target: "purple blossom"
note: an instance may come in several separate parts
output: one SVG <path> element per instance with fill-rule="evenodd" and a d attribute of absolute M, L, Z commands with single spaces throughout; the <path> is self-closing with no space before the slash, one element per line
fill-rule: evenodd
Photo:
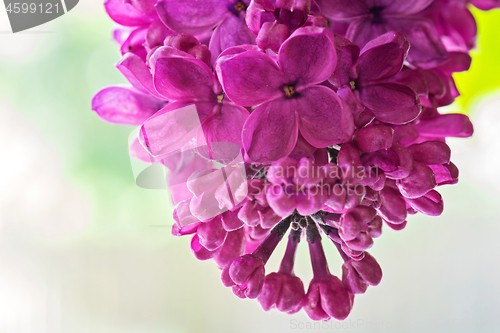
<path fill-rule="evenodd" d="M 318 4 L 326 16 L 334 20 L 351 22 L 345 37 L 361 47 L 365 46 L 369 41 L 391 30 L 400 32 L 410 41 L 412 48 L 408 56 L 408 61 L 413 65 L 424 68 L 432 68 L 447 60 L 447 53 L 439 38 L 439 35 L 433 22 L 417 14 L 425 9 L 434 0 L 418 0 L 414 1 L 400 0 L 383 1 L 363 0 L 344 1 L 340 0 L 316 0 Z"/>
<path fill-rule="evenodd" d="M 243 146 L 251 160 L 261 162 L 274 161 L 290 154 L 296 144 L 299 131 L 306 141 L 319 148 L 342 142 L 352 135 L 353 127 L 352 116 L 343 102 L 332 90 L 318 84 L 330 77 L 335 68 L 336 58 L 332 33 L 323 28 L 308 27 L 297 30 L 280 48 L 278 55 L 279 66 L 268 56 L 256 50 L 229 49 L 221 55 L 217 63 L 217 71 L 227 96 L 238 105 L 249 107 L 259 105 L 251 114 L 243 127 Z"/>
<path fill-rule="evenodd" d="M 395 124 L 406 123 L 416 118 L 420 112 L 421 108 L 418 96 L 410 87 L 402 84 L 388 81 L 401 71 L 409 49 L 409 43 L 403 35 L 397 32 L 392 31 L 382 35 L 367 43 L 361 51 L 350 42 L 341 40 L 337 44 L 341 54 L 337 71 L 331 79 L 332 83 L 339 88 L 338 93 L 353 109 L 357 125 L 362 126 L 371 121 L 374 117 L 383 122 Z M 359 107 L 360 103 L 365 109 Z"/>

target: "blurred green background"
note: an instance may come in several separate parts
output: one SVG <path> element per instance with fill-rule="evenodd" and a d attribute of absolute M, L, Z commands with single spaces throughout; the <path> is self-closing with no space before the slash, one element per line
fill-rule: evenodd
<path fill-rule="evenodd" d="M 500 216 L 498 212 L 499 161 L 500 51 L 500 11 L 484 12 L 474 10 L 479 29 L 478 49 L 474 50 L 471 71 L 455 75 L 462 95 L 449 110 L 466 112 L 473 118 L 476 131 L 474 138 L 450 140 L 454 161 L 461 170 L 461 182 L 455 186 L 442 188 L 446 209 L 442 217 L 413 216 L 404 231 L 397 232 L 387 229 L 370 252 L 379 260 L 385 274 L 381 285 L 356 298 L 354 310 L 342 326 L 337 321 L 315 327 L 303 312 L 290 316 L 274 311 L 264 312 L 256 301 L 240 300 L 219 282 L 220 271 L 210 262 L 197 261 L 190 253 L 188 237 L 174 238 L 170 233 L 172 208 L 166 191 L 144 190 L 135 185 L 127 149 L 127 137 L 133 128 L 102 122 L 90 108 L 91 97 L 102 87 L 126 82 L 113 66 L 120 58 L 117 46 L 111 39 L 113 23 L 106 15 L 100 0 L 85 0 L 69 13 L 54 21 L 23 33 L 10 34 L 6 13 L 0 10 L 0 252 L 0 332 L 107 332 L 285 332 L 301 330 L 388 332 L 499 332 L 497 315 L 500 311 L 500 271 L 498 241 Z M 297 271 L 307 285 L 310 275 L 307 248 L 300 246 Z M 340 262 L 331 245 L 328 257 L 334 274 L 340 274 Z M 271 270 L 276 268 L 284 248 L 282 243 L 270 262 Z"/>

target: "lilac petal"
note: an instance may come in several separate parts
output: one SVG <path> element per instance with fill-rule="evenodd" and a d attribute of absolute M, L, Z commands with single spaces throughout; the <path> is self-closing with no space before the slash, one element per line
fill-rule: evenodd
<path fill-rule="evenodd" d="M 252 50 L 245 52 L 239 53 L 233 56 L 220 57 L 216 67 L 217 73 L 227 95 L 232 101 L 241 106 L 255 106 L 268 101 L 284 96 L 282 88 L 284 84 L 284 79 L 280 72 L 278 67 L 274 61 L 268 56 L 261 52 Z"/>
<path fill-rule="evenodd" d="M 149 49 L 152 49 L 158 46 L 162 46 L 166 37 L 174 33 L 165 26 L 160 20 L 157 20 L 151 24 L 147 32 L 146 39 L 146 44 Z"/>
<path fill-rule="evenodd" d="M 141 144 L 138 137 L 134 138 L 129 145 L 129 153 L 130 157 L 134 158 L 139 160 L 150 164 L 158 162 L 161 162 L 161 159 L 155 158 L 151 156 L 148 152 Z"/>
<path fill-rule="evenodd" d="M 354 136 L 353 141 L 358 147 L 362 152 L 371 152 L 376 151 L 382 149 L 386 149 L 390 148 L 392 144 L 393 134 L 393 130 L 390 126 L 378 125 L 376 126 L 371 126 L 363 128 L 357 130 Z"/>
<path fill-rule="evenodd" d="M 340 166 L 344 164 L 352 165 L 356 167 L 361 165 L 360 158 L 360 154 L 359 150 L 356 145 L 350 142 L 345 142 L 341 147 L 338 157 L 338 165 Z"/>
<path fill-rule="evenodd" d="M 299 165 L 298 161 L 290 157 L 285 157 L 273 163 L 268 169 L 267 172 L 267 179 L 271 184 L 278 185 L 282 185 L 291 184 L 296 176 L 298 165 Z"/>
<path fill-rule="evenodd" d="M 126 53 L 123 57 L 116 65 L 118 69 L 127 79 L 135 88 L 141 91 L 150 93 L 154 96 L 160 99 L 166 99 L 158 94 L 153 84 L 153 78 L 148 68 L 142 59 L 136 55 L 131 53 Z"/>
<path fill-rule="evenodd" d="M 428 141 L 422 143 L 411 145 L 408 149 L 413 156 L 415 160 L 423 163 L 428 165 L 433 164 L 441 164 L 450 163 L 451 151 L 447 144 L 443 142 L 439 141 Z"/>
<path fill-rule="evenodd" d="M 178 237 L 181 236 L 195 233 L 198 225 L 198 224 L 202 222 L 198 222 L 197 224 L 193 224 L 185 227 L 179 227 L 176 222 L 172 227 L 171 234 Z"/>
<path fill-rule="evenodd" d="M 257 298 L 260 294 L 262 290 L 264 284 L 265 274 L 265 269 L 263 265 L 258 267 L 252 275 L 251 275 L 246 284 L 244 293 L 246 294 L 244 295 L 250 299 L 254 299 Z"/>
<path fill-rule="evenodd" d="M 407 214 L 406 205 L 405 201 L 398 191 L 392 188 L 385 186 L 380 192 L 381 206 L 377 209 L 381 217 L 385 220 L 395 224 L 403 223 L 405 221 Z"/>
<path fill-rule="evenodd" d="M 241 137 L 244 124 L 250 113 L 244 108 L 233 105 L 223 104 L 219 110 L 220 111 L 214 113 L 205 120 L 202 124 L 203 131 L 206 142 L 215 142 L 213 143 L 226 142 L 233 143 L 241 147 L 242 147 L 242 142 Z"/>
<path fill-rule="evenodd" d="M 339 88 L 345 85 L 349 85 L 351 79 L 356 79 L 357 75 L 355 65 L 359 57 L 360 50 L 358 46 L 354 44 L 350 41 L 342 37 L 336 36 L 334 40 L 337 54 L 337 64 L 335 72 L 329 80 L 333 85 Z"/>
<path fill-rule="evenodd" d="M 402 195 L 406 197 L 412 199 L 417 198 L 425 194 L 431 190 L 436 186 L 436 182 L 434 174 L 430 168 L 426 165 L 422 163 L 415 161 L 413 170 L 407 178 L 401 179 L 397 181 L 397 185 Z"/>
<path fill-rule="evenodd" d="M 363 154 L 361 158 L 363 165 L 368 166 L 374 165 L 379 168 L 385 172 L 392 172 L 398 170 L 398 166 L 400 162 L 398 154 L 392 149 L 383 149 L 374 152 L 368 153 Z"/>
<path fill-rule="evenodd" d="M 178 231 L 183 234 L 186 234 L 195 232 L 199 223 L 201 223 L 200 220 L 193 215 L 190 209 L 190 199 L 178 202 L 175 206 L 174 212 L 173 216 L 176 222 L 176 225 L 180 228 Z"/>
<path fill-rule="evenodd" d="M 369 13 L 369 9 L 365 1 L 359 0 L 348 1 L 342 0 L 314 0 L 320 8 L 322 13 L 326 16 L 335 20 L 348 20 L 359 17 L 365 15 Z"/>
<path fill-rule="evenodd" d="M 410 46 L 408 41 L 401 33 L 394 31 L 390 31 L 372 40 L 365 45 L 361 51 L 357 64 L 358 78 L 359 82 L 369 82 L 386 80 L 393 77 L 401 71 L 405 59 L 408 53 Z"/>
<path fill-rule="evenodd" d="M 449 60 L 442 65 L 437 68 L 446 73 L 451 73 L 467 71 L 470 68 L 472 59 L 468 53 L 464 52 L 449 52 Z"/>
<path fill-rule="evenodd" d="M 196 259 L 201 260 L 207 260 L 212 258 L 218 254 L 218 249 L 211 251 L 205 248 L 199 241 L 199 236 L 196 234 L 192 237 L 191 242 L 191 249 Z"/>
<path fill-rule="evenodd" d="M 429 89 L 424 75 L 424 71 L 419 69 L 404 69 L 396 75 L 392 80 L 393 81 L 404 84 L 411 88 L 418 94 L 420 98 L 427 98 L 429 94 Z"/>
<path fill-rule="evenodd" d="M 119 24 L 126 26 L 139 26 L 144 25 L 150 23 L 153 19 L 142 13 L 135 8 L 129 3 L 127 3 L 122 0 L 106 0 L 104 4 L 105 9 L 108 14 L 113 20 Z"/>
<path fill-rule="evenodd" d="M 391 124 L 402 124 L 407 123 L 415 119 L 421 111 L 420 101 L 417 94 L 410 88 L 402 84 L 391 82 L 386 82 L 367 86 L 360 88 L 360 95 L 361 101 L 366 107 L 372 111 L 378 120 Z"/>
<path fill-rule="evenodd" d="M 431 190 L 425 195 L 421 197 L 414 199 L 406 199 L 409 205 L 417 211 L 430 216 L 438 216 L 442 214 L 444 208 L 443 205 L 443 201 L 440 194 L 436 190 Z"/>
<path fill-rule="evenodd" d="M 397 170 L 390 172 L 386 172 L 386 177 L 392 179 L 400 179 L 408 177 L 410 173 L 413 168 L 413 163 L 414 161 L 413 156 L 407 148 L 397 143 L 393 143 L 393 146 L 390 148 L 398 155 L 399 161 L 399 165 L 397 166 Z"/>
<path fill-rule="evenodd" d="M 276 304 L 276 307 L 279 311 L 284 312 L 291 314 L 298 312 L 302 307 L 303 300 L 305 295 L 303 283 L 302 283 L 301 279 L 296 276 L 292 275 L 286 275 L 283 282 L 282 289 Z"/>
<path fill-rule="evenodd" d="M 265 311 L 269 311 L 276 303 L 281 292 L 282 287 L 283 283 L 283 276 L 279 273 L 271 273 L 266 276 L 261 294 L 259 295 L 258 300 L 262 307 Z"/>
<path fill-rule="evenodd" d="M 344 287 L 341 281 L 336 276 L 330 275 L 324 278 L 314 278 L 310 284 L 305 299 L 303 308 L 309 317 L 314 320 L 327 320 L 331 317 L 340 320 L 346 319 L 352 307 L 352 295 Z"/>
<path fill-rule="evenodd" d="M 489 10 L 500 7 L 500 2 L 497 0 L 472 0 L 469 2 L 479 9 L 486 11 Z"/>
<path fill-rule="evenodd" d="M 325 28 L 315 27 L 305 27 L 297 30 L 287 39 L 279 49 L 278 62 L 287 82 L 296 86 L 298 91 L 303 87 L 323 82 L 331 76 L 335 68 L 337 61 L 337 57 L 335 49 L 333 32 Z"/>
<path fill-rule="evenodd" d="M 392 18 L 389 23 L 391 30 L 395 30 L 401 32 L 409 41 L 411 45 L 411 48 L 407 58 L 410 63 L 421 68 L 433 68 L 445 62 L 448 58 L 447 52 L 440 40 L 439 35 L 434 25 L 430 20 L 419 18 L 406 17 L 404 18 Z"/>
<path fill-rule="evenodd" d="M 434 171 L 436 182 L 438 186 L 448 184 L 456 184 L 458 181 L 459 171 L 457 167 L 451 162 L 447 164 L 437 165 L 432 165 L 428 166 Z"/>
<path fill-rule="evenodd" d="M 154 81 L 155 87 L 160 94 L 171 100 L 187 100 L 208 102 L 215 99 L 215 95 L 214 91 L 217 85 L 216 79 L 209 67 L 200 60 L 192 58 L 162 57 L 157 60 L 154 69 Z"/>
<path fill-rule="evenodd" d="M 157 15 L 155 8 L 155 3 L 156 5 L 157 0 L 124 0 L 125 3 L 129 3 L 136 9 L 142 13 L 148 16 L 153 16 L 153 17 Z"/>
<path fill-rule="evenodd" d="M 264 263 L 250 254 L 246 254 L 234 260 L 231 264 L 229 268 L 229 274 L 232 280 L 237 284 L 241 285 L 246 283 L 249 278 L 257 271 L 259 267 L 263 267 Z"/>
<path fill-rule="evenodd" d="M 96 111 L 101 118 L 107 121 L 115 123 L 136 126 L 140 125 L 165 105 L 165 102 L 157 99 L 153 96 L 144 94 L 132 88 L 118 86 L 105 88 L 96 94 L 92 100 L 92 110 Z"/>
<path fill-rule="evenodd" d="M 347 85 L 337 91 L 338 96 L 342 98 L 350 108 L 353 115 L 354 121 L 356 127 L 362 127 L 369 123 L 374 117 L 372 112 L 367 111 L 364 105 L 360 102 L 358 97 L 360 92 L 354 91 Z"/>
<path fill-rule="evenodd" d="M 349 241 L 355 239 L 359 234 L 362 231 L 361 226 L 358 222 L 351 214 L 347 213 L 342 216 L 339 230 L 339 234 L 344 241 Z"/>
<path fill-rule="evenodd" d="M 245 232 L 244 228 L 240 228 L 233 231 L 228 232 L 225 240 L 223 246 L 219 250 L 218 255 L 213 259 L 221 269 L 244 253 L 245 247 Z"/>
<path fill-rule="evenodd" d="M 222 225 L 226 231 L 231 231 L 236 230 L 242 227 L 244 223 L 238 217 L 238 213 L 236 210 L 235 212 L 227 211 L 221 216 Z"/>
<path fill-rule="evenodd" d="M 414 142 L 419 138 L 419 134 L 417 130 L 414 128 L 413 124 L 406 124 L 408 125 L 393 126 L 394 132 L 394 139 L 393 139 L 395 143 L 398 143 L 404 146 L 407 146 Z"/>
<path fill-rule="evenodd" d="M 345 103 L 329 88 L 322 86 L 312 86 L 301 92 L 300 97 L 296 98 L 296 104 L 295 109 L 299 116 L 299 126 L 300 132 L 306 141 L 318 148 L 323 148 L 331 145 L 348 141 L 354 131 L 354 125 L 351 112 Z M 293 103 L 295 99 L 291 99 L 288 103 Z"/>
<path fill-rule="evenodd" d="M 379 264 L 377 262 L 368 252 L 365 252 L 365 255 L 363 259 L 359 261 L 353 261 L 352 265 L 356 270 L 359 275 L 364 281 L 366 283 L 370 285 L 375 286 L 379 284 L 382 278 L 382 271 Z"/>
<path fill-rule="evenodd" d="M 220 0 L 187 0 L 183 1 L 173 0 L 159 0 L 156 6 L 158 15 L 165 25 L 176 32 L 185 33 L 193 35 L 198 35 L 210 30 L 218 24 L 229 12 L 226 6 L 226 1 Z"/>
<path fill-rule="evenodd" d="M 298 132 L 298 122 L 295 104 L 293 99 L 289 100 L 280 99 L 263 105 L 253 111 L 248 118 L 243 128 L 243 145 L 248 155 L 252 161 L 259 162 L 274 161 L 286 156 L 292 151 L 297 140 Z"/>
<path fill-rule="evenodd" d="M 473 15 L 464 3 L 458 2 L 450 2 L 446 4 L 446 9 L 440 11 L 434 10 L 434 16 L 432 17 L 440 34 L 442 35 L 441 38 L 446 45 L 448 49 L 456 49 L 469 50 L 475 46 L 475 44 L 477 33 L 477 26 Z"/>
<path fill-rule="evenodd" d="M 221 247 L 227 235 L 227 231 L 223 227 L 220 217 L 216 217 L 210 221 L 201 223 L 198 227 L 197 232 L 199 239 L 200 244 L 210 251 L 213 251 Z"/>
<path fill-rule="evenodd" d="M 256 39 L 257 44 L 262 50 L 270 49 L 274 52 L 278 52 L 280 47 L 283 43 L 290 35 L 290 29 L 286 25 L 278 23 L 276 20 L 271 22 L 265 22 L 262 26 Z"/>
<path fill-rule="evenodd" d="M 417 13 L 423 10 L 429 6 L 434 0 L 414 0 L 410 1 L 404 0 L 383 0 L 382 5 L 386 4 L 384 9 L 384 13 L 391 14 L 401 14 L 407 16 Z M 379 4 L 379 1 L 372 1 L 371 2 Z"/>
<path fill-rule="evenodd" d="M 139 28 L 134 30 L 130 33 L 128 37 L 122 44 L 120 50 L 122 55 L 127 53 L 131 53 L 135 54 L 140 57 L 144 61 L 146 62 L 147 52 L 144 46 L 146 36 L 147 32 L 147 28 Z"/>
<path fill-rule="evenodd" d="M 368 286 L 360 277 L 356 271 L 352 266 L 349 261 L 342 265 L 342 281 L 344 285 L 348 291 L 354 294 L 362 294 L 366 292 Z"/>
<path fill-rule="evenodd" d="M 470 137 L 473 132 L 473 127 L 471 121 L 466 115 L 460 114 L 444 114 L 431 119 L 421 120 L 413 126 L 421 135 L 433 137 Z"/>
<path fill-rule="evenodd" d="M 267 22 L 271 22 L 275 21 L 275 17 L 274 13 L 275 9 L 273 4 L 268 0 L 255 0 L 251 1 L 246 11 L 246 23 L 249 29 L 256 35 L 258 34 L 263 24 Z"/>
<path fill-rule="evenodd" d="M 316 188 L 316 195 L 312 192 L 308 192 L 307 194 L 299 196 L 296 202 L 296 209 L 300 215 L 305 216 L 313 214 L 320 211 L 325 202 L 327 198 L 325 193 L 321 194 L 321 189 Z"/>
<path fill-rule="evenodd" d="M 190 202 L 190 210 L 195 217 L 202 221 L 209 221 L 215 217 L 215 218 L 228 209 L 219 209 L 218 202 L 215 196 L 215 190 L 209 190 L 193 197 Z M 223 183 L 223 180 L 219 180 L 220 183 Z"/>
<path fill-rule="evenodd" d="M 405 221 L 401 223 L 397 224 L 386 221 L 386 224 L 392 229 L 398 231 L 402 230 L 406 227 L 407 223 L 407 221 Z"/>
<path fill-rule="evenodd" d="M 155 156 L 167 154 L 179 149 L 195 137 L 196 133 L 199 129 L 203 120 L 212 112 L 213 107 L 213 103 L 198 103 L 198 104 L 174 102 L 168 105 L 159 111 L 145 122 L 141 128 L 140 137 L 141 142 L 149 149 L 150 153 Z"/>
<path fill-rule="evenodd" d="M 371 237 L 374 238 L 381 236 L 382 232 L 382 229 L 383 221 L 381 217 L 377 215 L 377 216 L 373 218 L 370 222 L 367 223 L 369 228 L 368 232 Z"/>
<path fill-rule="evenodd" d="M 373 240 L 370 235 L 366 232 L 361 232 L 356 238 L 352 240 L 346 241 L 345 242 L 346 245 L 353 250 L 358 251 L 364 251 L 372 247 L 374 243 Z"/>
<path fill-rule="evenodd" d="M 372 18 L 368 16 L 369 17 L 361 17 L 355 21 L 351 22 L 346 33 L 345 38 L 349 39 L 355 44 L 361 47 L 365 46 L 368 42 L 385 33 L 391 30 L 398 30 L 396 29 L 392 29 L 385 23 L 377 24 L 373 24 Z"/>
<path fill-rule="evenodd" d="M 269 205 L 274 212 L 278 215 L 284 217 L 288 216 L 294 212 L 297 206 L 296 196 L 288 190 L 286 190 L 281 186 L 276 185 L 270 186 L 267 190 L 266 197 Z"/>
<path fill-rule="evenodd" d="M 212 62 L 213 64 L 221 52 L 231 47 L 247 44 L 255 44 L 256 37 L 246 26 L 244 18 L 239 17 L 234 15 L 230 15 L 216 28 L 210 40 L 209 48 L 212 54 Z"/>

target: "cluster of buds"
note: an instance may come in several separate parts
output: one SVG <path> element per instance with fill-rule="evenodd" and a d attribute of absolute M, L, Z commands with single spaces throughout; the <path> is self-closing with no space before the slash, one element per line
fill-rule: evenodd
<path fill-rule="evenodd" d="M 458 182 L 458 168 L 450 161 L 451 151 L 444 140 L 448 137 L 469 137 L 474 129 L 467 116 L 457 113 L 441 113 L 438 108 L 451 104 L 459 94 L 451 74 L 469 69 L 477 31 L 475 20 L 468 9 L 470 5 L 486 10 L 499 7 L 499 0 L 314 0 L 106 0 L 106 12 L 120 27 L 113 33 L 123 55 L 117 66 L 131 85 L 107 87 L 97 93 L 92 102 L 93 110 L 106 121 L 141 127 L 130 146 L 131 155 L 147 162 L 162 163 L 170 170 L 168 182 L 175 207 L 173 235 L 191 235 L 191 251 L 200 260 L 212 259 L 222 271 L 222 282 L 241 298 L 256 298 L 266 311 L 272 308 L 292 314 L 302 309 L 314 320 L 345 319 L 352 308 L 355 294 L 360 294 L 381 281 L 382 271 L 377 262 L 367 251 L 381 234 L 383 225 L 402 231 L 410 214 L 441 215 L 444 201 L 435 187 Z M 306 292 L 302 280 L 293 273 L 295 253 L 301 239 L 307 239 L 314 276 Z M 322 245 L 322 236 L 332 241 L 343 260 L 341 279 L 330 273 Z M 289 232 L 288 243 L 278 272 L 268 273 L 265 266 L 278 244 Z"/>

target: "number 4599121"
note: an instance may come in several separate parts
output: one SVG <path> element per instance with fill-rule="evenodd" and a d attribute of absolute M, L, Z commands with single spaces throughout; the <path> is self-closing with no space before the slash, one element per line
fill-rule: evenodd
<path fill-rule="evenodd" d="M 53 3 L 47 3 L 43 4 L 43 3 L 38 4 L 32 3 L 9 3 L 6 9 L 8 13 L 16 13 L 14 14 L 23 13 L 47 13 L 45 14 L 59 13 L 59 3 L 51 4 Z"/>

